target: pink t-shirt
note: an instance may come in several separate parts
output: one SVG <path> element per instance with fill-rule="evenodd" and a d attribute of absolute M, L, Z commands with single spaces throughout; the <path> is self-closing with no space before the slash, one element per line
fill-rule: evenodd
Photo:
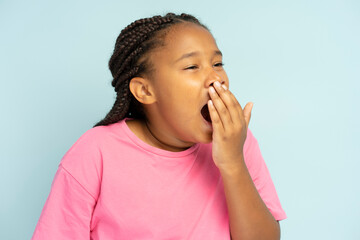
<path fill-rule="evenodd" d="M 139 139 L 127 126 L 125 120 L 109 125 L 92 128 L 82 135 L 63 157 L 52 183 L 51 190 L 43 209 L 32 238 L 33 240 L 82 239 L 102 240 L 119 239 L 195 239 L 220 240 L 230 239 L 229 221 L 221 174 L 212 159 L 212 145 L 198 143 L 182 152 L 171 152 L 151 146 Z M 244 158 L 250 174 L 261 197 L 276 220 L 285 219 L 286 215 L 280 204 L 276 191 L 256 140 L 249 129 L 244 147 Z"/>

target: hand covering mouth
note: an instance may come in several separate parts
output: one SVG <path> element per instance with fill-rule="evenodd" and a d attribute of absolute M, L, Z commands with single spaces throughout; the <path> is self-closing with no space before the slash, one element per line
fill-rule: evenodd
<path fill-rule="evenodd" d="M 206 121 L 211 123 L 212 122 L 211 119 L 208 107 L 208 104 L 206 104 L 202 107 L 201 112 L 202 117 L 206 120 Z"/>

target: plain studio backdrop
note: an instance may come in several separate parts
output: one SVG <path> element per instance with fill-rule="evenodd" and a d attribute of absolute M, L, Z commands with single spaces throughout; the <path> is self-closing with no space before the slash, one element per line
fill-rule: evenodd
<path fill-rule="evenodd" d="M 210 28 L 224 56 L 225 67 L 230 80 L 230 87 L 243 107 L 249 100 L 254 102 L 250 128 L 259 142 L 261 150 L 288 218 L 281 222 L 282 239 L 288 240 L 321 239 L 360 239 L 359 221 L 360 213 L 359 113 L 360 94 L 360 2 L 339 0 L 331 1 L 208 1 L 145 1 L 36 1 L 0 1 L 0 98 L 1 102 L 0 163 L 0 239 L 9 240 L 30 239 L 50 190 L 52 180 L 63 155 L 84 132 L 89 129 L 109 111 L 115 99 L 115 93 L 111 86 L 111 75 L 107 66 L 117 36 L 124 27 L 136 19 L 169 12 L 193 14 Z"/>

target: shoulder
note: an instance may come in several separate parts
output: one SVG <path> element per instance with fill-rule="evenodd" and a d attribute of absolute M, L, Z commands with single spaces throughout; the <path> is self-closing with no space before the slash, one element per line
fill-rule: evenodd
<path fill-rule="evenodd" d="M 63 156 L 59 165 L 59 168 L 62 168 L 69 174 L 89 192 L 92 196 L 96 197 L 99 192 L 99 188 L 102 177 L 103 167 L 103 147 L 106 139 L 108 139 L 111 132 L 107 126 L 98 126 L 100 127 L 95 127 L 88 130 L 78 138 L 74 144 L 70 148 Z"/>
<path fill-rule="evenodd" d="M 111 131 L 112 126 L 110 125 L 108 126 L 98 126 L 90 129 L 81 135 L 64 155 L 61 160 L 60 164 L 67 170 L 71 172 L 77 169 L 94 166 L 95 168 L 99 169 L 102 164 L 102 152 L 105 145 L 111 145 L 111 141 L 109 139 L 111 138 L 112 130 Z"/>
<path fill-rule="evenodd" d="M 88 130 L 79 137 L 68 150 L 63 156 L 60 164 L 64 165 L 66 170 L 66 166 L 69 165 L 76 163 L 74 162 L 86 161 L 90 156 L 94 156 L 94 152 L 95 153 L 99 151 L 100 141 L 104 133 L 98 128 L 93 128 Z"/>
<path fill-rule="evenodd" d="M 70 155 L 76 153 L 94 153 L 101 150 L 104 145 L 111 145 L 111 139 L 116 138 L 119 130 L 119 123 L 114 123 L 116 124 L 112 124 L 105 126 L 97 126 L 89 129 L 78 138 L 73 144 L 65 155 L 65 156 Z"/>

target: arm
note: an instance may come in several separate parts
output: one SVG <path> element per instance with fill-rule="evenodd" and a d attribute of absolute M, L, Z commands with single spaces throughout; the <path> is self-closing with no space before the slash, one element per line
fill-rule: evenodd
<path fill-rule="evenodd" d="M 229 169 L 220 169 L 223 180 L 226 199 L 229 215 L 230 228 L 232 239 L 280 239 L 280 230 L 279 223 L 274 218 L 265 205 L 257 191 L 247 169 L 243 158 L 238 162 L 241 162 L 237 168 Z"/>
<path fill-rule="evenodd" d="M 235 239 L 280 239 L 280 230 L 279 225 L 266 206 L 259 194 L 255 186 L 245 163 L 244 154 L 244 144 L 247 137 L 248 128 L 253 104 L 249 103 L 243 109 L 234 96 L 226 87 L 222 87 L 218 82 L 214 82 L 214 87 L 210 87 L 209 91 L 211 99 L 208 104 L 213 127 L 213 142 L 212 154 L 215 165 L 218 167 L 223 179 L 224 189 L 228 208 L 231 236 Z M 269 175 L 264 179 L 260 172 L 261 179 L 269 180 Z"/>

